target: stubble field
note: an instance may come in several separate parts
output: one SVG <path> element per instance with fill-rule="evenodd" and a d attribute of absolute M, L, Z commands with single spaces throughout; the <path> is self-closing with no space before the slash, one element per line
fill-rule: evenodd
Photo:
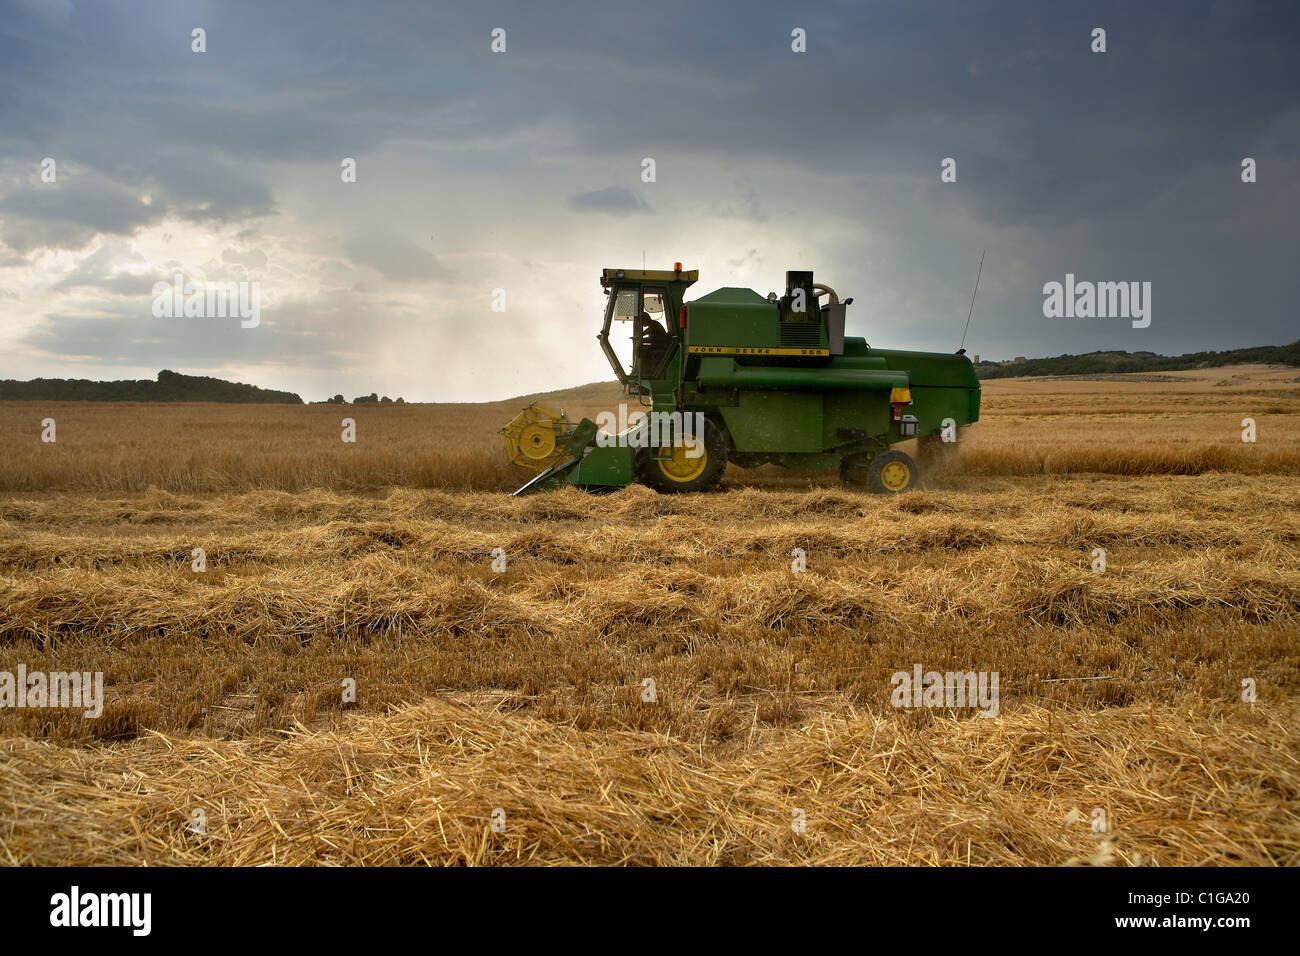
<path fill-rule="evenodd" d="M 1300 862 L 1300 385 L 1297 370 L 1249 367 L 1094 381 L 999 380 L 984 385 L 984 420 L 970 430 L 961 467 L 902 497 L 840 491 L 831 475 L 732 470 L 720 494 L 663 497 L 638 486 L 602 498 L 569 491 L 517 500 L 502 494 L 526 478 L 504 464 L 497 429 L 521 404 L 398 407 L 31 404 L 0 405 L 0 669 L 103 671 L 107 703 L 97 720 L 71 710 L 0 709 L 0 860 L 17 864 L 514 864 L 518 863 L 1293 864 Z M 924 670 L 998 672 L 999 712 L 893 707 L 891 674 Z M 611 386 L 585 386 L 558 399 L 576 417 L 619 402 Z M 357 420 L 356 445 L 339 441 L 341 418 Z M 39 441 L 44 417 L 57 419 L 57 443 Z M 1241 442 L 1244 417 L 1255 419 L 1258 441 Z M 206 550 L 207 571 L 191 571 L 192 549 Z M 807 552 L 807 571 L 792 570 L 792 550 Z"/>

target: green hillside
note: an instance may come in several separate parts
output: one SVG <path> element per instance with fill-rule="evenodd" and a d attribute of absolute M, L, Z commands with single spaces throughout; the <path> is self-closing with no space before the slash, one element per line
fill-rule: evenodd
<path fill-rule="evenodd" d="M 0 400 L 18 401 L 184 402 L 256 403 L 265 404 L 303 404 L 302 399 L 296 393 L 266 389 L 209 377 L 185 375 L 168 370 L 158 372 L 157 381 L 144 380 L 94 381 L 79 379 L 34 379 L 30 381 L 0 380 Z"/>
<path fill-rule="evenodd" d="M 1176 356 L 1163 356 L 1148 352 L 1131 353 L 1122 351 L 1098 352 L 1002 363 L 982 362 L 975 367 L 981 379 L 1058 375 L 1111 373 L 1175 371 L 1243 364 L 1276 364 L 1300 366 L 1300 341 L 1284 346 L 1265 346 L 1218 352 L 1213 351 L 1192 353 Z"/>

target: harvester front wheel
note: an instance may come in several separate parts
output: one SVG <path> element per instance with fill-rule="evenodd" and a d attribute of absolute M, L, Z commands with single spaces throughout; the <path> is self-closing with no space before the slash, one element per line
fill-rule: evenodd
<path fill-rule="evenodd" d="M 843 459 L 840 468 L 841 479 L 846 486 L 867 489 L 874 493 L 895 494 L 915 489 L 919 482 L 919 472 L 915 461 L 907 454 L 898 450 L 890 450 L 869 458 L 865 455 L 853 456 Z"/>
<path fill-rule="evenodd" d="M 693 457 L 687 453 L 693 450 L 683 445 L 665 446 L 658 449 L 642 448 L 636 452 L 636 473 L 641 482 L 661 493 L 701 492 L 711 490 L 721 481 L 727 462 L 727 446 L 721 431 L 711 420 L 705 419 L 700 454 Z"/>

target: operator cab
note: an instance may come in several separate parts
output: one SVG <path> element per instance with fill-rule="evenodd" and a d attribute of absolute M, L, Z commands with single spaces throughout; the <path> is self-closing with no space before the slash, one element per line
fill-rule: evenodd
<path fill-rule="evenodd" d="M 697 271 L 684 272 L 679 262 L 672 271 L 605 269 L 600 280 L 608 298 L 602 330 L 598 337 L 610 363 L 622 383 L 635 393 L 641 391 L 638 383 L 664 378 L 680 350 L 680 326 L 677 320 L 685 289 L 697 278 Z M 631 326 L 628 338 L 616 334 L 612 342 L 610 332 L 613 322 L 628 322 Z"/>

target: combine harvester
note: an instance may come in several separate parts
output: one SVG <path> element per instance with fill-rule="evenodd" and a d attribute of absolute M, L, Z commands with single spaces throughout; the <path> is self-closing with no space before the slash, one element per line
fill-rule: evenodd
<path fill-rule="evenodd" d="M 597 423 L 585 418 L 575 426 L 563 414 L 533 403 L 503 429 L 511 461 L 541 472 L 514 494 L 521 495 L 572 485 L 596 492 L 640 482 L 665 493 L 709 490 L 720 483 L 728 460 L 743 468 L 772 463 L 793 469 L 823 470 L 837 467 L 844 485 L 895 494 L 918 485 L 917 462 L 892 444 L 919 437 L 922 461 L 941 456 L 959 428 L 979 420 L 980 388 L 972 363 L 964 354 L 894 351 L 869 347 L 863 338 L 845 336 L 846 306 L 830 287 L 813 282 L 813 272 L 787 272 L 785 295 L 764 297 L 747 288 L 724 288 L 687 303 L 684 293 L 699 277 L 676 263 L 673 271 L 605 269 L 600 280 L 609 299 L 598 340 L 627 395 L 637 397 L 648 417 L 617 434 L 599 434 Z M 632 323 L 631 367 L 626 369 L 609 342 L 615 321 Z"/>

